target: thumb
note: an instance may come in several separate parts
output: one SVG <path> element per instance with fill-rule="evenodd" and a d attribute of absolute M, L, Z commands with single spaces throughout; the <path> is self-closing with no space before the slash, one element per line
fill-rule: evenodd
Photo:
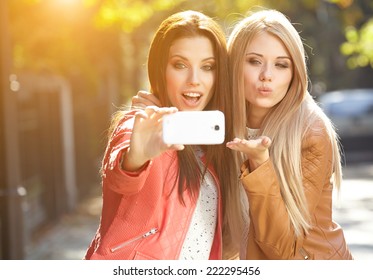
<path fill-rule="evenodd" d="M 265 148 L 269 148 L 271 146 L 272 142 L 270 138 L 266 136 L 264 136 L 262 140 L 262 144 Z"/>
<path fill-rule="evenodd" d="M 169 149 L 175 150 L 179 151 L 184 149 L 184 145 L 180 144 L 171 144 L 167 145 Z"/>

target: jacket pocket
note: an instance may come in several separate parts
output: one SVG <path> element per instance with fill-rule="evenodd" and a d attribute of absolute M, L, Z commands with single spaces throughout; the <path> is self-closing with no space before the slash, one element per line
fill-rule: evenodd
<path fill-rule="evenodd" d="M 147 238 L 157 233 L 158 231 L 158 229 L 156 228 L 152 228 L 147 232 L 132 238 L 124 242 L 118 244 L 113 247 L 110 248 L 110 251 L 113 253 L 123 248 L 124 247 L 129 245 L 133 243 L 134 242 L 139 241 L 145 238 Z"/>

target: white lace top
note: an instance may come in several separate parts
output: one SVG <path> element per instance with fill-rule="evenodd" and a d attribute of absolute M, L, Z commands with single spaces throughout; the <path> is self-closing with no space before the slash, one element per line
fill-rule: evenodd
<path fill-rule="evenodd" d="M 249 140 L 257 138 L 259 135 L 259 130 L 261 129 L 254 129 L 247 127 L 246 126 L 247 134 L 247 139 Z"/>
<path fill-rule="evenodd" d="M 190 225 L 179 257 L 180 260 L 208 260 L 215 234 L 217 220 L 218 194 L 216 186 L 211 174 L 207 173 L 204 178 L 203 182 L 201 182 L 200 192 Z M 200 159 L 203 154 L 203 150 L 197 150 L 196 154 Z"/>

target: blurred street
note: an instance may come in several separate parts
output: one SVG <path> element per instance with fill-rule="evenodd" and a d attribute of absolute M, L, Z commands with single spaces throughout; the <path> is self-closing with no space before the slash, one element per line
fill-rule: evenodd
<path fill-rule="evenodd" d="M 101 210 L 101 187 L 97 186 L 87 198 L 81 203 L 73 213 L 63 216 L 58 223 L 49 227 L 26 248 L 26 254 L 25 259 L 34 260 L 77 260 L 82 259 L 97 229 L 99 222 Z"/>
<path fill-rule="evenodd" d="M 344 230 L 346 239 L 356 260 L 373 260 L 373 162 L 368 163 L 362 163 L 351 165 L 347 168 L 344 168 L 344 179 L 339 200 L 337 203 L 337 196 L 335 196 L 335 202 L 334 219 L 341 225 Z"/>
<path fill-rule="evenodd" d="M 373 260 L 373 162 L 368 163 L 357 163 L 344 168 L 344 179 L 339 200 L 337 205 L 337 196 L 335 196 L 335 202 L 334 218 L 343 228 L 345 233 L 345 237 L 356 260 Z M 99 221 L 101 206 L 101 198 L 100 187 L 98 186 L 87 199 L 80 204 L 76 212 L 65 216 L 55 225 L 46 230 L 33 244 L 27 248 L 26 259 L 38 259 L 67 260 L 82 259 L 87 248 L 97 228 Z"/>

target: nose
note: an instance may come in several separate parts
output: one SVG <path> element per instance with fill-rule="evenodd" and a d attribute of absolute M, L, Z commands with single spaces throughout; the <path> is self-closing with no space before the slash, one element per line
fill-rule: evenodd
<path fill-rule="evenodd" d="M 260 81 L 272 81 L 272 72 L 271 67 L 267 64 L 265 65 L 264 65 L 260 74 L 260 78 L 259 76 Z"/>
<path fill-rule="evenodd" d="M 191 69 L 189 77 L 188 84 L 192 86 L 196 86 L 200 85 L 199 74 L 199 73 L 198 69 Z"/>

